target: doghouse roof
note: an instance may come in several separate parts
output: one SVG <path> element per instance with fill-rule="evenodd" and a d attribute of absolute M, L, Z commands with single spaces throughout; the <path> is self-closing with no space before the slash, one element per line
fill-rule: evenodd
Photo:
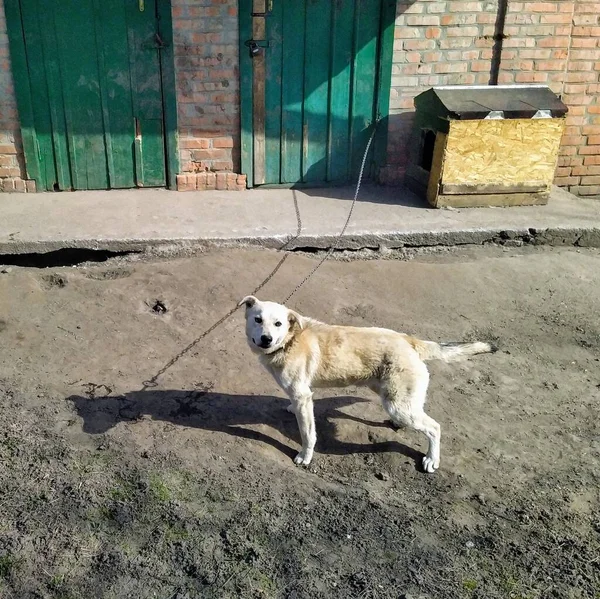
<path fill-rule="evenodd" d="M 444 118 L 460 120 L 471 120 L 484 119 L 493 112 L 502 113 L 503 118 L 531 118 L 540 111 L 547 111 L 551 117 L 563 117 L 569 109 L 547 86 L 517 85 L 506 85 L 504 86 L 444 86 L 432 88 L 416 97 L 414 101 L 417 111 L 423 111 Z"/>

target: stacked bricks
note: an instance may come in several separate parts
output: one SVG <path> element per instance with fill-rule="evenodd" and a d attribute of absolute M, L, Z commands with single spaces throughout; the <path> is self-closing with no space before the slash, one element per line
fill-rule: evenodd
<path fill-rule="evenodd" d="M 600 199 L 600 2 L 591 0 L 576 0 L 565 4 L 572 4 L 572 22 L 568 40 L 567 67 L 564 78 L 563 100 L 569 107 L 569 113 L 567 117 L 567 129 L 562 141 L 556 179 L 557 184 L 580 196 L 587 196 Z"/>
<path fill-rule="evenodd" d="M 215 190 L 242 191 L 246 189 L 246 175 L 241 175 L 229 172 L 219 172 L 205 171 L 203 172 L 183 174 L 177 175 L 177 189 L 180 191 L 196 191 Z"/>
<path fill-rule="evenodd" d="M 180 147 L 180 172 L 186 176 L 178 178 L 178 189 L 216 189 L 238 188 L 237 177 L 235 186 L 231 183 L 235 177 L 225 177 L 225 187 L 217 187 L 215 173 L 239 173 L 239 101 L 238 15 L 237 0 L 173 0 L 174 49 L 177 86 L 178 116 Z"/>
<path fill-rule="evenodd" d="M 545 84 L 562 97 L 569 110 L 555 182 L 580 196 L 600 196 L 600 3 L 592 0 L 552 0 L 541 2 L 508 2 L 501 55 L 497 55 L 498 43 L 494 39 L 499 8 L 497 0 L 475 1 L 400 0 L 397 6 L 389 122 L 388 163 L 379 174 L 383 183 L 396 183 L 402 180 L 407 163 L 407 147 L 414 113 L 413 98 L 433 85 L 487 84 L 491 82 L 494 61 L 499 61 L 498 84 Z"/>
<path fill-rule="evenodd" d="M 19 124 L 9 54 L 9 47 L 3 3 L 0 3 L 0 190 L 6 192 L 18 192 L 35 191 L 35 181 L 25 181 L 24 158 L 21 143 Z"/>

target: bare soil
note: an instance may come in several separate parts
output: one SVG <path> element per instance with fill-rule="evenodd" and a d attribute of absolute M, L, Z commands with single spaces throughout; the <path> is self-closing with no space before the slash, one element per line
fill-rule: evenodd
<path fill-rule="evenodd" d="M 487 248 L 399 260 L 328 261 L 294 298 L 293 308 L 329 322 L 390 327 L 428 339 L 448 341 L 480 339 L 497 341 L 500 352 L 451 365 L 433 363 L 428 411 L 442 426 L 442 465 L 438 473 L 426 476 L 418 468 L 426 440 L 412 431 L 392 431 L 376 398 L 355 389 L 319 393 L 316 409 L 318 440 L 315 461 L 306 469 L 291 463 L 299 442 L 294 416 L 285 411 L 286 401 L 246 346 L 239 312 L 174 364 L 153 388 L 142 384 L 257 284 L 280 259 L 280 253 L 252 250 L 217 251 L 191 258 L 147 262 L 120 260 L 74 268 L 12 268 L 0 275 L 0 596 L 8 598 L 248 598 L 579 599 L 600 597 L 600 429 L 598 415 L 600 387 L 600 254 L 597 250 Z M 315 256 L 292 255 L 260 296 L 279 301 L 315 264 Z"/>

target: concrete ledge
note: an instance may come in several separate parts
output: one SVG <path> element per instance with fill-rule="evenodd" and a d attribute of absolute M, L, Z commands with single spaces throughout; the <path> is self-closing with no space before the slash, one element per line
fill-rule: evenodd
<path fill-rule="evenodd" d="M 294 194 L 297 199 L 303 223 L 301 237 L 287 244 L 286 249 L 327 249 L 334 243 L 346 219 L 354 189 L 349 187 L 323 190 L 248 190 L 244 192 L 192 192 L 184 194 L 162 190 L 141 190 L 20 195 L 6 194 L 0 196 L 0 254 L 44 253 L 64 249 L 89 249 L 111 251 L 170 251 L 230 246 L 257 246 L 267 248 L 279 248 L 296 233 L 297 225 L 294 206 Z M 365 186 L 362 190 L 347 232 L 338 245 L 338 249 L 421 247 L 492 243 L 566 245 L 600 248 L 600 202 L 578 198 L 555 187 L 547 206 L 445 210 L 432 209 L 406 189 Z"/>

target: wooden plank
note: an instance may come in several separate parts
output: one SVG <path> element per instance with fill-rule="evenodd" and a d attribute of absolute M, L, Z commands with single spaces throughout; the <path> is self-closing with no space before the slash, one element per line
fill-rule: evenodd
<path fill-rule="evenodd" d="M 434 147 L 432 163 L 429 180 L 427 188 L 427 199 L 430 204 L 437 207 L 437 197 L 439 193 L 439 186 L 443 175 L 444 167 L 444 155 L 446 147 L 447 135 L 448 134 L 437 132 Z"/>
<path fill-rule="evenodd" d="M 31 149 L 38 155 L 40 168 L 40 178 L 44 184 L 42 188 L 51 192 L 58 183 L 58 178 L 56 173 L 51 121 L 45 63 L 41 30 L 40 15 L 36 0 L 22 0 L 21 4 L 22 12 L 22 20 L 26 53 L 26 68 L 29 74 L 32 98 L 33 125 L 35 129 L 35 137 L 33 141 L 36 147 Z"/>
<path fill-rule="evenodd" d="M 54 151 L 55 165 L 57 177 L 58 189 L 63 190 L 69 190 L 73 188 L 72 178 L 69 157 L 64 109 L 64 87 L 62 83 L 60 65 L 56 58 L 58 54 L 58 47 L 56 33 L 56 18 L 60 18 L 60 8 L 58 12 L 54 2 L 44 3 L 45 13 L 44 21 L 41 27 L 43 47 L 44 51 L 49 105 L 52 127 L 52 140 Z M 42 7 L 40 1 L 37 0 L 39 11 Z"/>
<path fill-rule="evenodd" d="M 26 164 L 27 178 L 35 180 L 37 190 L 46 189 L 46 180 L 45 173 L 41 167 L 38 151 L 34 114 L 32 92 L 27 62 L 27 54 L 21 16 L 21 8 L 18 0 L 5 0 L 4 4 L 10 48 L 11 64 L 18 108 L 21 132 Z"/>
<path fill-rule="evenodd" d="M 447 206 L 459 208 L 480 207 L 502 207 L 526 205 L 544 205 L 548 203 L 550 192 L 528 193 L 494 194 L 477 195 L 473 194 L 465 195 L 438 195 L 436 206 L 438 208 Z"/>
<path fill-rule="evenodd" d="M 332 13 L 331 32 L 332 40 L 330 77 L 331 75 L 329 106 L 329 125 L 327 155 L 327 181 L 346 182 L 350 174 L 350 159 L 349 126 L 351 99 L 352 52 L 354 13 L 354 0 L 341 0 L 332 3 Z"/>
<path fill-rule="evenodd" d="M 269 46 L 264 49 L 266 66 L 265 97 L 265 179 L 264 183 L 279 184 L 281 179 L 281 129 L 282 95 L 282 28 L 283 2 L 279 0 L 272 3 L 272 9 L 266 20 L 266 36 Z"/>
<path fill-rule="evenodd" d="M 254 178 L 253 173 L 253 67 L 252 60 L 249 55 L 249 49 L 244 43 L 252 37 L 252 12 L 253 0 L 239 0 L 239 29 L 240 79 L 240 100 L 241 122 L 241 173 L 246 175 L 248 187 L 252 187 Z"/>
<path fill-rule="evenodd" d="M 528 119 L 451 121 L 447 143 L 443 182 L 449 184 L 494 184 L 503 185 L 533 181 L 542 181 L 550 185 L 553 179 L 558 156 L 558 151 L 565 122 L 564 118 L 556 119 Z"/>
<path fill-rule="evenodd" d="M 253 166 L 254 172 L 254 184 L 258 185 L 266 182 L 265 134 L 266 102 L 265 92 L 266 88 L 266 73 L 265 52 L 262 48 L 252 59 L 253 63 L 253 129 L 254 141 L 253 146 L 254 162 Z M 253 16 L 252 36 L 253 40 L 264 40 L 266 36 L 266 30 L 265 17 L 261 16 Z M 253 0 L 253 12 L 263 14 L 266 10 L 266 0 Z"/>
<path fill-rule="evenodd" d="M 303 1 L 286 2 L 283 5 L 283 30 L 282 34 L 283 44 L 282 95 L 282 154 L 281 177 L 282 183 L 299 183 L 302 179 L 303 100 L 306 15 L 305 10 L 307 4 Z"/>
<path fill-rule="evenodd" d="M 176 189 L 176 177 L 180 169 L 177 111 L 176 83 L 172 18 L 172 0 L 160 0 L 157 5 L 158 13 L 158 30 L 165 47 L 159 51 L 162 80 L 163 110 L 163 115 L 165 127 L 166 148 L 167 188 Z"/>
<path fill-rule="evenodd" d="M 376 91 L 377 97 L 377 109 L 376 118 L 380 119 L 373 143 L 373 157 L 374 167 L 377 171 L 387 163 L 387 149 L 389 118 L 389 110 L 394 37 L 396 10 L 396 0 L 382 0 L 381 7 L 381 16 L 379 50 L 378 82 Z"/>
<path fill-rule="evenodd" d="M 96 26 L 96 47 L 98 58 L 100 88 L 109 182 L 111 188 L 130 188 L 135 186 L 134 174 L 135 170 L 133 150 L 134 127 L 132 113 L 132 97 L 129 73 L 129 59 L 127 45 L 123 43 L 127 38 L 127 22 L 124 3 L 120 0 L 93 0 Z"/>
<path fill-rule="evenodd" d="M 105 189 L 109 186 L 101 102 L 96 47 L 89 41 L 95 38 L 95 25 L 93 8 L 91 0 L 60 0 L 60 8 L 56 12 L 56 30 L 62 82 L 64 87 L 69 93 L 64 95 L 64 106 L 73 185 L 75 189 Z M 85 31 L 88 35 L 81 35 Z"/>
<path fill-rule="evenodd" d="M 130 70 L 131 74 L 133 114 L 140 126 L 136 134 L 136 164 L 141 164 L 141 168 L 136 168 L 136 185 L 145 187 L 162 186 L 166 185 L 165 142 L 163 132 L 163 115 L 160 64 L 156 39 L 156 0 L 144 0 L 144 11 L 140 10 L 138 2 L 127 2 L 127 16 Z"/>
<path fill-rule="evenodd" d="M 303 130 L 303 182 L 325 182 L 327 174 L 328 120 L 331 38 L 331 18 L 332 2 L 328 0 L 312 0 L 306 5 L 305 55 Z"/>
<path fill-rule="evenodd" d="M 498 193 L 502 194 L 519 193 L 530 193 L 548 191 L 550 187 L 547 182 L 539 181 L 533 181 L 529 182 L 508 184 L 507 185 L 494 183 L 490 184 L 446 184 L 442 182 L 440 186 L 440 194 L 449 195 L 486 194 L 493 194 Z"/>
<path fill-rule="evenodd" d="M 380 0 L 356 0 L 355 33 L 355 58 L 352 94 L 353 98 L 351 122 L 351 142 L 352 146 L 351 165 L 351 174 L 353 178 L 357 177 L 368 140 L 371 134 L 371 126 L 374 120 L 376 107 L 377 62 L 380 19 Z M 368 160 L 365 172 L 366 177 L 370 175 L 370 164 Z"/>

